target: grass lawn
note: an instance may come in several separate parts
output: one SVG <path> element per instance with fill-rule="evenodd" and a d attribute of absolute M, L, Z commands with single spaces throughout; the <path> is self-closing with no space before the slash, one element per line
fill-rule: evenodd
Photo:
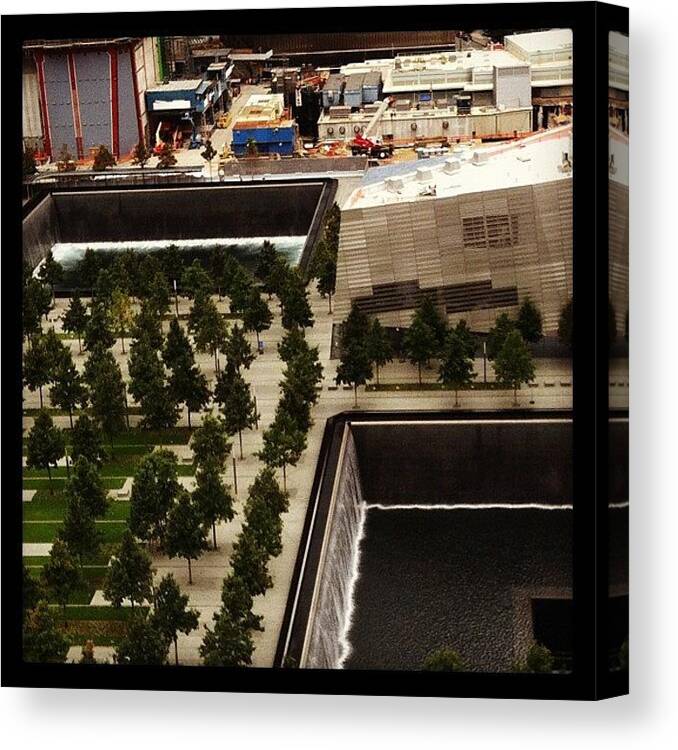
<path fill-rule="evenodd" d="M 67 509 L 67 500 L 65 494 L 61 492 L 56 492 L 51 496 L 48 490 L 39 490 L 31 502 L 23 503 L 23 521 L 50 521 L 63 519 Z M 105 520 L 128 520 L 130 504 L 128 501 L 117 501 L 111 500 Z"/>
<path fill-rule="evenodd" d="M 138 449 L 145 446 L 151 448 L 157 445 L 184 445 L 189 443 L 193 430 L 186 427 L 175 427 L 164 430 L 146 430 L 138 428 L 132 428 L 115 435 L 112 440 L 105 438 L 105 447 L 109 450 L 112 441 L 114 449 L 121 448 L 124 453 L 126 448 L 134 448 Z M 70 430 L 65 428 L 64 433 L 67 444 L 70 444 Z M 27 433 L 22 439 L 25 446 L 27 439 Z"/>
<path fill-rule="evenodd" d="M 114 608 L 109 606 L 67 606 L 65 617 L 61 607 L 52 604 L 55 613 L 60 619 L 63 630 L 73 645 L 81 645 L 90 639 L 96 646 L 116 646 L 124 636 L 127 629 L 127 624 L 132 616 L 141 612 L 147 613 L 148 607 L 137 607 L 133 610 L 129 607 Z"/>
<path fill-rule="evenodd" d="M 61 526 L 60 522 L 47 522 L 23 523 L 23 543 L 52 543 Z M 119 543 L 127 526 L 124 521 L 103 522 L 97 521 L 96 524 L 102 543 Z"/>
<path fill-rule="evenodd" d="M 92 566 L 85 567 L 82 571 L 83 580 L 82 585 L 75 590 L 69 598 L 68 605 L 88 605 L 97 589 L 102 589 L 104 584 L 104 579 L 108 568 L 104 565 Z M 32 567 L 28 569 L 32 576 L 36 578 L 40 578 L 43 567 Z M 50 598 L 50 603 L 55 604 L 54 600 Z"/>
<path fill-rule="evenodd" d="M 24 478 L 22 483 L 23 489 L 34 489 L 40 491 L 47 491 L 49 494 L 50 486 L 49 479 L 40 474 L 36 477 L 27 477 L 24 473 Z M 102 477 L 103 485 L 105 489 L 119 489 L 124 485 L 125 476 L 118 477 Z M 55 496 L 59 493 L 63 491 L 66 481 L 66 476 L 62 477 L 56 477 L 51 481 Z"/>

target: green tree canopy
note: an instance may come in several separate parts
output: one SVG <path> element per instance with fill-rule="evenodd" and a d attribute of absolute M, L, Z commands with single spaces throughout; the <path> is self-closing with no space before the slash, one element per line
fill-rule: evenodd
<path fill-rule="evenodd" d="M 125 353 L 125 338 L 129 333 L 132 327 L 134 319 L 132 307 L 131 299 L 127 293 L 116 286 L 112 291 L 110 308 L 114 331 L 116 332 L 121 341 L 122 352 Z"/>
<path fill-rule="evenodd" d="M 51 612 L 46 601 L 40 601 L 33 610 L 28 611 L 24 620 L 23 633 L 23 650 L 22 654 L 24 661 L 34 663 L 64 663 L 70 643 L 59 627 L 54 616 Z"/>
<path fill-rule="evenodd" d="M 141 423 L 145 428 L 158 429 L 168 428 L 175 425 L 179 417 L 179 410 L 175 394 L 166 380 L 165 369 L 157 349 L 153 349 L 144 339 L 137 339 L 131 344 L 128 367 L 130 377 L 129 391 L 140 406 L 144 416 Z"/>
<path fill-rule="evenodd" d="M 422 365 L 430 361 L 430 359 L 437 355 L 440 349 L 437 334 L 431 326 L 420 316 L 415 315 L 411 325 L 407 330 L 403 338 L 403 349 L 409 361 L 413 364 L 417 365 L 419 384 L 422 385 Z"/>
<path fill-rule="evenodd" d="M 420 301 L 415 311 L 414 320 L 419 320 L 429 326 L 433 332 L 439 349 L 444 345 L 447 332 L 447 322 L 436 305 L 431 295 L 424 295 Z"/>
<path fill-rule="evenodd" d="M 110 351 L 100 349 L 94 352 L 94 360 L 90 374 L 90 397 L 93 415 L 111 441 L 111 450 L 113 436 L 125 428 L 127 411 L 126 406 L 126 392 L 120 368 L 118 364 Z M 85 372 L 86 380 L 89 374 Z"/>
<path fill-rule="evenodd" d="M 106 146 L 102 144 L 98 148 L 97 152 L 95 154 L 92 169 L 95 171 L 104 171 L 107 169 L 116 165 L 116 159 Z"/>
<path fill-rule="evenodd" d="M 306 435 L 299 428 L 294 418 L 284 410 L 278 409 L 275 418 L 263 436 L 263 449 L 256 454 L 269 466 L 276 468 L 282 468 L 283 474 L 283 484 L 286 492 L 286 467 L 296 465 L 306 447 Z"/>
<path fill-rule="evenodd" d="M 376 367 L 376 375 L 377 385 L 379 382 L 379 371 L 385 364 L 392 361 L 393 355 L 393 349 L 387 332 L 382 326 L 378 318 L 374 318 L 367 335 L 367 350 L 370 361 Z"/>
<path fill-rule="evenodd" d="M 24 352 L 23 359 L 23 381 L 30 391 L 39 390 L 40 406 L 42 409 L 44 404 L 43 395 L 43 387 L 51 381 L 53 369 L 53 362 L 45 344 L 44 336 L 40 336 L 34 338 L 29 348 Z"/>
<path fill-rule="evenodd" d="M 90 462 L 87 458 L 81 456 L 75 461 L 71 477 L 67 480 L 65 488 L 65 495 L 67 499 L 74 495 L 78 495 L 89 514 L 96 518 L 105 516 L 109 506 L 109 499 L 96 465 Z"/>
<path fill-rule="evenodd" d="M 263 595 L 272 585 L 272 580 L 268 571 L 268 561 L 269 557 L 265 549 L 258 545 L 255 536 L 248 527 L 245 527 L 234 544 L 231 560 L 233 575 L 242 580 L 251 596 Z"/>
<path fill-rule="evenodd" d="M 554 659 L 549 649 L 541 644 L 536 643 L 531 645 L 526 658 L 526 667 L 529 672 L 538 673 L 549 673 L 553 671 L 554 667 Z"/>
<path fill-rule="evenodd" d="M 525 341 L 531 343 L 538 343 L 543 337 L 542 315 L 538 308 L 531 298 L 526 297 L 520 306 L 516 323 L 516 327 L 521 333 Z"/>
<path fill-rule="evenodd" d="M 82 339 L 87 323 L 87 314 L 86 309 L 81 300 L 78 292 L 74 291 L 70 300 L 69 305 L 64 314 L 62 320 L 62 324 L 63 330 L 76 335 L 78 340 L 79 352 L 82 353 Z"/>
<path fill-rule="evenodd" d="M 254 331 L 257 339 L 257 346 L 260 342 L 260 334 L 265 330 L 269 329 L 274 317 L 266 302 L 261 296 L 258 290 L 252 289 L 243 312 L 243 326 L 245 330 Z"/>
<path fill-rule="evenodd" d="M 64 272 L 61 264 L 55 260 L 51 249 L 49 251 L 39 267 L 38 275 L 41 281 L 49 286 L 53 295 L 55 286 L 63 281 Z"/>
<path fill-rule="evenodd" d="M 48 561 L 44 565 L 42 572 L 45 584 L 56 602 L 62 606 L 65 615 L 67 601 L 82 583 L 81 570 L 66 544 L 62 540 L 57 538 L 51 548 Z"/>
<path fill-rule="evenodd" d="M 157 168 L 164 169 L 174 166 L 177 161 L 173 151 L 174 151 L 170 143 L 165 142 L 161 147 L 156 166 Z"/>
<path fill-rule="evenodd" d="M 252 610 L 253 604 L 253 599 L 246 585 L 242 579 L 231 573 L 224 579 L 222 589 L 222 608 L 232 621 L 246 630 L 264 631 L 261 622 L 263 617 L 253 614 Z"/>
<path fill-rule="evenodd" d="M 521 384 L 531 382 L 535 375 L 535 368 L 533 358 L 519 331 L 514 329 L 508 334 L 504 343 L 493 364 L 498 381 L 513 388 L 514 394 L 514 405 L 517 405 L 517 390 Z"/>
<path fill-rule="evenodd" d="M 218 373 L 214 393 L 214 399 L 222 407 L 223 420 L 229 434 L 237 433 L 239 437 L 240 453 L 241 459 L 243 458 L 242 431 L 253 427 L 256 423 L 258 417 L 254 400 L 250 392 L 250 388 L 244 379 L 237 371 L 227 370 Z"/>
<path fill-rule="evenodd" d="M 96 527 L 94 517 L 86 500 L 78 493 L 69 493 L 68 498 L 68 506 L 58 535 L 68 547 L 72 555 L 76 557 L 82 567 L 85 560 L 94 558 L 99 553 L 101 542 L 101 537 Z"/>
<path fill-rule="evenodd" d="M 200 296 L 195 301 L 190 313 L 188 322 L 189 328 L 194 337 L 196 349 L 200 352 L 209 353 L 214 357 L 215 371 L 219 370 L 218 353 L 225 343 L 227 331 L 225 319 L 218 311 L 216 305 L 210 297 Z"/>
<path fill-rule="evenodd" d="M 181 277 L 181 288 L 184 295 L 192 299 L 205 295 L 211 294 L 213 287 L 213 280 L 198 260 L 194 260 L 191 265 L 185 268 Z"/>
<path fill-rule="evenodd" d="M 165 635 L 154 621 L 141 614 L 136 614 L 130 621 L 125 635 L 118 644 L 114 658 L 115 663 L 119 665 L 161 665 L 166 664 L 169 642 Z"/>
<path fill-rule="evenodd" d="M 84 336 L 84 342 L 86 350 L 91 351 L 98 347 L 111 348 L 115 342 L 115 336 L 113 330 L 113 324 L 110 309 L 99 301 L 95 299 L 90 306 L 90 312 L 85 329 Z"/>
<path fill-rule="evenodd" d="M 422 667 L 424 671 L 451 672 L 460 672 L 465 670 L 465 666 L 463 661 L 457 652 L 449 648 L 442 647 L 433 651 L 427 655 L 423 663 Z"/>
<path fill-rule="evenodd" d="M 177 477 L 177 459 L 175 454 L 165 449 L 156 450 L 141 459 L 134 477 L 130 499 L 130 516 L 129 525 L 133 534 L 140 539 L 149 541 L 163 539 L 169 511 L 173 505 L 180 489 Z"/>
<path fill-rule="evenodd" d="M 199 614 L 197 610 L 188 608 L 189 596 L 182 593 L 172 574 L 171 573 L 164 576 L 159 583 L 155 592 L 154 607 L 153 612 L 150 617 L 152 623 L 167 640 L 174 642 L 175 658 L 175 664 L 179 664 L 178 653 L 178 634 L 183 633 L 187 635 L 198 627 L 199 619 Z"/>
<path fill-rule="evenodd" d="M 107 458 L 107 454 L 103 444 L 103 435 L 101 429 L 97 423 L 85 414 L 82 414 L 75 423 L 71 432 L 71 456 L 74 462 L 80 457 L 84 457 L 91 463 L 100 467 Z"/>
<path fill-rule="evenodd" d="M 44 314 L 45 318 L 51 309 L 52 301 L 52 297 L 50 289 L 44 285 L 36 278 L 31 276 L 26 281 L 24 285 L 22 299 L 22 331 L 24 336 L 30 338 L 41 332 L 41 318 Z"/>
<path fill-rule="evenodd" d="M 193 452 L 196 467 L 212 464 L 216 465 L 220 472 L 224 470 L 226 460 L 231 450 L 231 445 L 228 439 L 229 432 L 223 420 L 206 413 L 203 418 L 201 426 L 195 430 L 191 439 L 191 448 Z"/>
<path fill-rule="evenodd" d="M 297 327 L 293 327 L 285 332 L 277 347 L 279 356 L 283 362 L 288 362 L 299 354 L 310 352 L 310 348 L 306 340 L 303 329 Z M 316 359 L 317 357 L 317 347 L 316 349 Z"/>
<path fill-rule="evenodd" d="M 278 258 L 278 254 L 273 243 L 265 239 L 257 259 L 255 274 L 260 281 L 265 283 L 269 276 Z"/>
<path fill-rule="evenodd" d="M 247 666 L 251 664 L 254 645 L 248 630 L 238 623 L 234 622 L 227 612 L 220 610 L 214 617 L 214 626 L 206 631 L 199 650 L 205 666 L 230 667 L 236 667 Z"/>
<path fill-rule="evenodd" d="M 239 372 L 241 368 L 248 369 L 255 358 L 250 345 L 245 336 L 242 328 L 235 323 L 227 334 L 225 342 L 223 346 L 223 351 L 229 364 Z"/>
<path fill-rule="evenodd" d="M 151 149 L 147 147 L 145 141 L 143 140 L 138 141 L 133 150 L 132 159 L 132 163 L 138 166 L 143 170 L 152 156 L 152 153 Z"/>
<path fill-rule="evenodd" d="M 453 388 L 455 392 L 455 406 L 458 406 L 458 389 L 471 384 L 475 376 L 473 369 L 473 360 L 469 355 L 468 343 L 457 334 L 456 330 L 452 329 L 448 333 L 443 350 L 439 371 L 439 379 L 445 385 Z"/>
<path fill-rule="evenodd" d="M 489 330 L 486 342 L 487 348 L 487 355 L 490 360 L 496 359 L 509 333 L 515 329 L 515 323 L 507 313 L 502 313 L 496 318 L 495 325 Z"/>
<path fill-rule="evenodd" d="M 217 550 L 216 525 L 217 521 L 230 521 L 235 517 L 234 499 L 221 479 L 218 464 L 209 462 L 201 465 L 196 474 L 196 486 L 192 494 L 193 500 L 198 510 L 203 523 L 208 530 L 211 526 L 213 541 L 213 548 Z"/>
<path fill-rule="evenodd" d="M 81 377 L 76 368 L 68 350 L 68 355 L 59 364 L 54 376 L 54 384 L 50 391 L 50 398 L 52 405 L 68 411 L 71 430 L 73 428 L 73 411 L 79 407 L 86 407 L 88 400 L 88 393 Z"/>
<path fill-rule="evenodd" d="M 78 263 L 76 267 L 75 278 L 77 278 L 81 289 L 93 289 L 101 266 L 101 261 L 99 256 L 90 248 L 86 248 L 83 257 Z"/>
<path fill-rule="evenodd" d="M 111 557 L 103 586 L 104 597 L 116 608 L 120 608 L 125 600 L 131 603 L 132 609 L 137 604 L 141 605 L 146 601 L 151 601 L 153 597 L 153 570 L 150 556 L 134 538 L 130 530 L 126 528 L 117 552 Z"/>
<path fill-rule="evenodd" d="M 560 314 L 558 326 L 558 336 L 562 344 L 570 347 L 572 344 L 573 318 L 573 302 L 570 298 L 563 308 Z"/>
<path fill-rule="evenodd" d="M 282 323 L 285 329 L 289 329 L 296 326 L 303 328 L 312 327 L 314 323 L 313 315 L 308 298 L 308 292 L 298 274 L 293 272 L 289 274 L 287 282 L 279 291 L 279 296 L 283 307 L 282 312 Z"/>
<path fill-rule="evenodd" d="M 41 410 L 35 418 L 28 435 L 26 449 L 26 468 L 46 469 L 48 473 L 50 493 L 53 493 L 51 467 L 56 465 L 57 461 L 65 455 L 65 441 L 62 431 L 54 425 L 52 418 L 45 410 Z"/>
<path fill-rule="evenodd" d="M 188 337 L 179 322 L 177 318 L 172 318 L 170 322 L 168 332 L 163 346 L 162 355 L 165 366 L 170 369 L 173 369 L 180 364 L 189 361 L 192 365 L 194 361 L 193 349 Z"/>
<path fill-rule="evenodd" d="M 177 494 L 177 499 L 169 511 L 164 539 L 164 546 L 169 558 L 182 557 L 188 562 L 189 584 L 193 584 L 191 566 L 191 560 L 197 560 L 207 547 L 200 510 L 188 492 L 181 488 Z"/>

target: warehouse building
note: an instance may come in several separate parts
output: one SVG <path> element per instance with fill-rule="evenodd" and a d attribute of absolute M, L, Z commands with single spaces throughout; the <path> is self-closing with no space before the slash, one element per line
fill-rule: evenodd
<path fill-rule="evenodd" d="M 272 94 L 268 95 L 251 95 L 247 103 L 240 112 L 233 126 L 233 137 L 231 148 L 236 156 L 274 155 L 287 156 L 295 153 L 298 136 L 296 122 L 288 116 L 284 106 L 284 94 Z"/>
<path fill-rule="evenodd" d="M 450 157 L 371 170 L 343 206 L 337 271 L 336 312 L 339 319 L 347 317 L 352 301 L 389 327 L 407 326 L 421 297 L 430 294 L 451 322 L 464 317 L 475 331 L 487 331 L 501 312 L 515 313 L 521 301 L 529 295 L 542 311 L 545 334 L 556 334 L 560 312 L 572 293 L 572 165 L 571 126 L 564 126 L 508 144 L 479 148 L 457 146 Z"/>
<path fill-rule="evenodd" d="M 144 96 L 145 89 L 157 81 L 157 68 L 155 42 L 152 38 L 116 38 L 89 40 L 37 40 L 24 43 L 23 92 L 23 116 L 25 144 L 38 150 L 47 157 L 56 158 L 64 145 L 75 159 L 87 159 L 101 143 L 117 157 L 129 154 L 137 143 L 148 131 L 148 118 Z"/>

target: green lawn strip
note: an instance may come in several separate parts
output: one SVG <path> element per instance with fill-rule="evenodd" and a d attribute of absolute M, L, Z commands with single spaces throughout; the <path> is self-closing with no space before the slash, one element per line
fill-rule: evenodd
<path fill-rule="evenodd" d="M 98 566 L 85 566 L 82 570 L 83 583 L 69 597 L 68 605 L 88 605 L 92 598 L 96 590 L 103 588 L 105 575 L 108 568 L 104 565 Z M 40 578 L 42 573 L 42 567 L 28 567 L 31 577 Z M 50 595 L 49 600 L 53 605 L 55 603 Z"/>
<path fill-rule="evenodd" d="M 36 477 L 24 477 L 22 484 L 23 489 L 34 489 L 39 491 L 44 490 L 49 492 L 50 488 L 50 483 L 48 478 Z M 104 488 L 108 490 L 119 489 L 124 485 L 125 476 L 117 477 L 104 477 L 102 479 Z M 52 485 L 55 495 L 64 490 L 66 481 L 66 477 L 57 477 L 52 480 Z"/>
<path fill-rule="evenodd" d="M 61 621 L 63 629 L 72 645 L 81 645 L 90 639 L 96 646 L 116 646 L 125 635 L 130 617 L 141 612 L 147 612 L 148 608 L 135 607 L 134 613 L 131 607 L 122 607 L 117 609 L 109 606 L 67 606 L 65 616 L 61 607 L 54 607 L 55 612 Z"/>
<path fill-rule="evenodd" d="M 114 448 L 124 446 L 138 448 L 145 446 L 174 445 L 184 445 L 189 443 L 193 431 L 187 427 L 175 427 L 162 430 L 146 430 L 139 428 L 134 428 L 122 432 L 113 436 L 112 441 L 106 438 L 106 447 L 110 450 L 111 441 Z M 70 444 L 70 430 L 65 428 L 64 433 L 67 444 Z M 24 435 L 23 440 L 24 446 L 27 441 L 27 435 Z"/>
<path fill-rule="evenodd" d="M 112 606 L 104 605 L 67 605 L 66 610 L 68 620 L 110 621 L 128 622 L 136 614 L 149 612 L 149 607 L 143 607 L 135 606 L 134 610 L 129 606 L 116 608 Z M 57 605 L 51 605 L 60 613 L 62 612 L 62 608 Z"/>
<path fill-rule="evenodd" d="M 67 410 L 51 407 L 44 407 L 45 411 L 52 416 L 67 416 L 70 414 Z M 23 409 L 23 416 L 36 417 L 42 409 L 37 407 L 28 407 Z M 129 415 L 142 415 L 143 413 L 140 406 L 131 406 L 127 410 Z M 91 415 L 91 409 L 85 409 L 83 410 L 76 410 L 72 413 L 75 420 L 80 414 L 86 414 Z"/>
<path fill-rule="evenodd" d="M 31 522 L 23 524 L 23 543 L 52 543 L 57 534 L 61 526 L 60 522 Z M 123 521 L 117 521 L 105 522 L 97 521 L 96 524 L 102 543 L 119 543 L 128 524 Z"/>
<path fill-rule="evenodd" d="M 414 382 L 412 383 L 406 382 L 404 383 L 370 384 L 366 386 L 366 391 L 405 391 L 409 390 L 430 391 L 454 391 L 455 389 L 441 383 L 425 382 L 421 384 Z M 478 382 L 459 388 L 458 391 L 475 390 L 512 390 L 511 388 L 501 383 L 493 382 Z"/>
<path fill-rule="evenodd" d="M 60 492 L 51 495 L 47 490 L 41 490 L 36 494 L 31 502 L 23 503 L 23 521 L 60 521 L 65 515 L 68 503 L 64 493 Z M 105 520 L 129 520 L 129 501 L 117 501 L 111 500 Z"/>

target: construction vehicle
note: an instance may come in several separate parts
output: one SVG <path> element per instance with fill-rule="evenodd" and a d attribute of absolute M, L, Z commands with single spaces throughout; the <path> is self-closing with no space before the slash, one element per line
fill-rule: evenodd
<path fill-rule="evenodd" d="M 391 144 L 383 144 L 380 139 L 376 138 L 375 139 L 367 138 L 359 132 L 350 144 L 351 151 L 354 156 L 361 155 L 365 155 L 370 157 L 383 159 L 391 157 L 394 149 Z"/>

